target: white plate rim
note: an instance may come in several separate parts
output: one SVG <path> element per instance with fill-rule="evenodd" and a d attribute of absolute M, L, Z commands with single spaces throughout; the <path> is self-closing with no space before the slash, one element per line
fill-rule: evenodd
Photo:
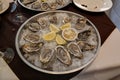
<path fill-rule="evenodd" d="M 104 7 L 100 9 L 102 10 L 90 10 L 84 7 L 80 4 L 76 3 L 76 0 L 73 0 L 73 3 L 79 8 L 86 11 L 93 12 L 103 12 L 109 10 L 111 7 L 112 9 L 113 3 L 111 0 L 102 0 L 106 2 L 103 3 L 108 3 L 110 5 L 105 8 Z M 80 1 L 81 0 L 79 0 L 79 1 Z"/>

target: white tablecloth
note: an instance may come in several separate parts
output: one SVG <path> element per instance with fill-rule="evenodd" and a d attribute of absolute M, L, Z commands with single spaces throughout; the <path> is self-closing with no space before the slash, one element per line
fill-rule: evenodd
<path fill-rule="evenodd" d="M 91 64 L 82 72 L 72 79 L 70 80 L 109 80 L 115 76 L 120 75 L 120 31 L 119 33 L 118 29 L 115 29 L 112 33 L 107 39 L 103 45 L 102 46 L 98 55 L 92 64 Z M 83 75 L 88 72 L 95 71 L 96 69 L 97 71 L 92 73 L 88 75 Z M 114 67 L 118 67 L 112 70 L 112 69 L 109 70 L 109 68 L 114 68 Z M 119 78 L 118 80 L 120 80 Z"/>
<path fill-rule="evenodd" d="M 0 80 L 19 80 L 17 77 L 9 67 L 3 59 L 4 58 L 0 58 Z"/>

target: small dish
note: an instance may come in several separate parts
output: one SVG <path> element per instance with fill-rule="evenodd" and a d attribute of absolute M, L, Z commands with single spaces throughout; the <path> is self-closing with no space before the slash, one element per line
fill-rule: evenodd
<path fill-rule="evenodd" d="M 73 0 L 73 3 L 78 7 L 86 11 L 93 12 L 103 12 L 109 10 L 112 6 L 113 4 L 111 0 Z"/>
<path fill-rule="evenodd" d="M 1 0 L 2 5 L 2 9 L 0 10 L 0 14 L 4 13 L 9 7 L 9 1 L 5 0 Z"/>

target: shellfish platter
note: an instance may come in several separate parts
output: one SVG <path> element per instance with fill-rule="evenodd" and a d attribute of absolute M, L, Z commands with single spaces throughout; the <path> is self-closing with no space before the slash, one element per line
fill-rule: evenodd
<path fill-rule="evenodd" d="M 85 17 L 81 15 L 72 12 L 59 10 L 57 11 L 50 11 L 41 13 L 34 16 L 29 19 L 24 23 L 22 25 L 18 31 L 16 38 L 16 48 L 19 55 L 22 60 L 28 65 L 34 69 L 40 71 L 47 73 L 54 74 L 64 74 L 74 72 L 84 68 L 85 67 L 93 61 L 96 56 L 101 43 L 99 33 L 93 23 Z"/>
<path fill-rule="evenodd" d="M 60 9 L 66 6 L 70 3 L 71 3 L 71 0 L 18 0 L 18 1 L 20 4 L 21 5 L 26 8 L 34 11 L 46 11 L 53 10 Z"/>

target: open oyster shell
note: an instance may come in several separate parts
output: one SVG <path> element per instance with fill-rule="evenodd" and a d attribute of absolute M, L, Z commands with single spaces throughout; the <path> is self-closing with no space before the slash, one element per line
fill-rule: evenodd
<path fill-rule="evenodd" d="M 23 51 L 26 53 L 37 52 L 39 49 L 40 51 L 40 49 L 43 45 L 42 41 L 41 43 L 35 44 L 31 43 L 27 43 L 22 46 Z"/>
<path fill-rule="evenodd" d="M 34 2 L 31 6 L 33 9 L 40 9 L 41 7 L 40 3 L 41 4 L 39 1 Z"/>
<path fill-rule="evenodd" d="M 67 28 L 63 30 L 62 33 L 63 38 L 68 41 L 75 41 L 73 40 L 77 39 L 78 34 L 76 30 L 73 28 Z"/>
<path fill-rule="evenodd" d="M 40 36 L 38 34 L 32 33 L 28 33 L 25 37 L 24 35 L 24 39 L 29 42 L 34 43 L 39 43 L 40 41 Z"/>
<path fill-rule="evenodd" d="M 57 24 L 58 23 L 58 19 L 56 15 L 53 15 L 49 16 L 49 21 L 53 24 Z"/>
<path fill-rule="evenodd" d="M 85 31 L 78 33 L 78 39 L 82 41 L 86 41 L 89 37 L 91 34 L 91 30 L 85 30 Z"/>
<path fill-rule="evenodd" d="M 51 49 L 45 47 L 43 48 L 42 49 L 40 54 L 40 58 L 39 58 L 41 62 L 45 64 L 46 63 L 47 63 L 51 60 L 54 55 L 54 51 L 55 50 Z"/>
<path fill-rule="evenodd" d="M 94 45 L 92 45 L 86 42 L 82 41 L 78 41 L 77 43 L 83 52 L 86 51 L 93 51 L 91 50 L 95 49 L 96 46 Z"/>
<path fill-rule="evenodd" d="M 77 44 L 78 43 L 72 42 L 68 44 L 67 47 L 68 51 L 73 55 L 78 58 L 83 58 L 83 54 L 81 50 Z"/>
<path fill-rule="evenodd" d="M 29 4 L 38 0 L 22 0 L 22 3 L 26 5 L 27 4 Z"/>
<path fill-rule="evenodd" d="M 45 18 L 40 18 L 36 21 L 40 24 L 42 30 L 43 29 L 44 29 L 49 26 L 48 20 Z"/>
<path fill-rule="evenodd" d="M 57 46 L 55 50 L 56 50 L 56 57 L 63 63 L 67 65 L 69 65 L 73 62 L 71 62 L 71 57 L 68 51 L 62 46 Z"/>
<path fill-rule="evenodd" d="M 28 28 L 32 31 L 35 32 L 39 31 L 40 29 L 40 25 L 37 23 L 31 23 Z"/>
<path fill-rule="evenodd" d="M 64 5 L 64 0 L 56 0 L 56 2 L 60 5 Z"/>
<path fill-rule="evenodd" d="M 48 10 L 50 7 L 48 3 L 44 2 L 45 3 L 41 3 L 41 9 L 44 10 Z"/>
<path fill-rule="evenodd" d="M 75 26 L 76 29 L 80 30 L 84 28 L 86 24 L 87 20 L 85 17 L 80 17 L 82 18 L 79 18 L 78 17 L 77 22 Z"/>

